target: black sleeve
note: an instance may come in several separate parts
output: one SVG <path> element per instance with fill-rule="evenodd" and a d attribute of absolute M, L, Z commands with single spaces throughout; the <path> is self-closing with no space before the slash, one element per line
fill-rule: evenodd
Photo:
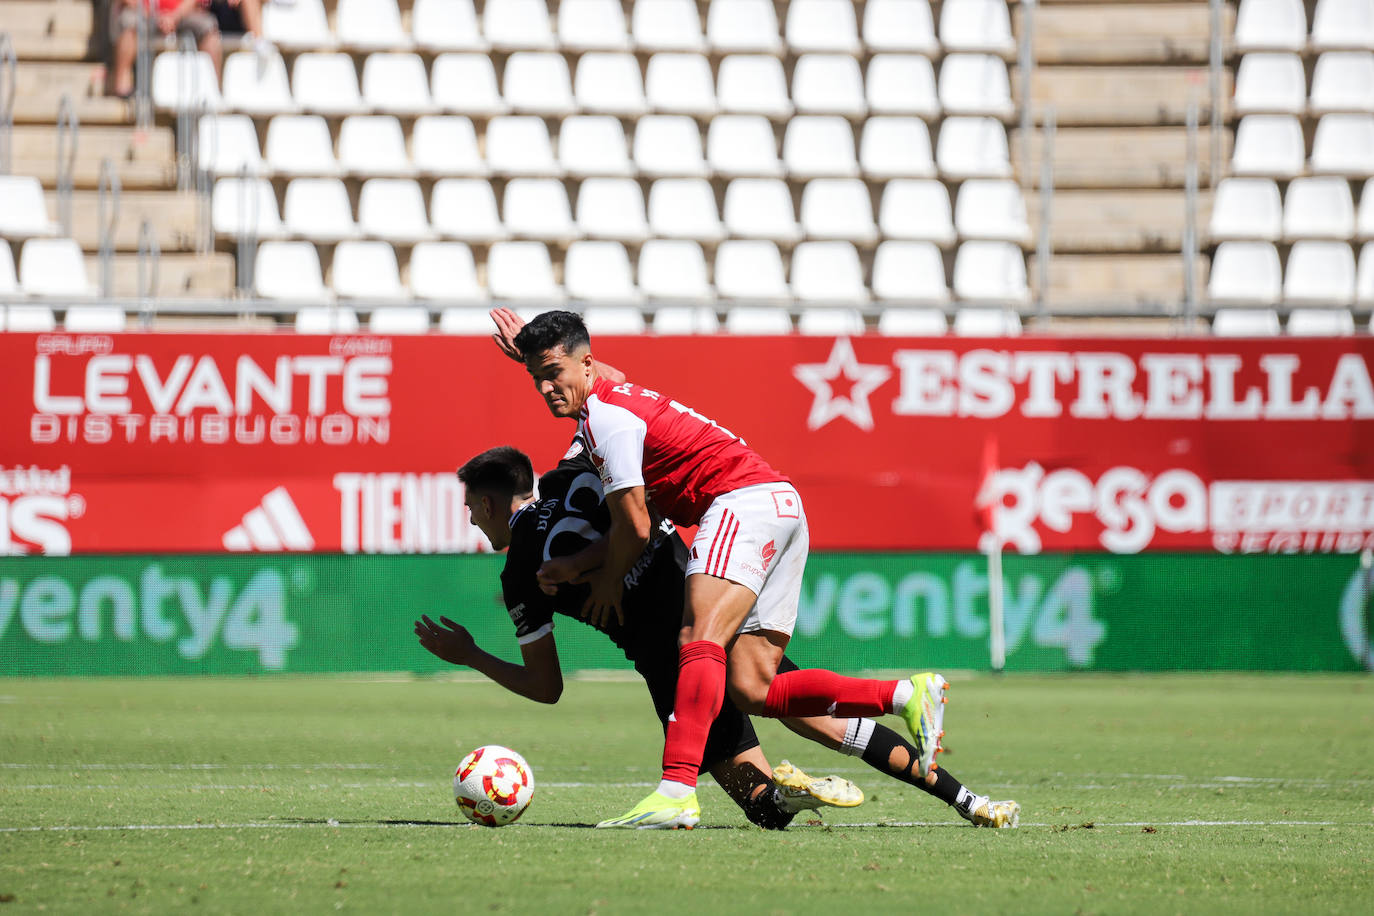
<path fill-rule="evenodd" d="M 555 598 L 544 594 L 538 586 L 536 574 L 541 562 L 541 549 L 531 523 L 532 519 L 527 516 L 518 519 L 512 531 L 512 539 L 501 575 L 503 598 L 515 628 L 517 639 L 522 643 L 541 636 L 551 629 L 555 606 Z"/>

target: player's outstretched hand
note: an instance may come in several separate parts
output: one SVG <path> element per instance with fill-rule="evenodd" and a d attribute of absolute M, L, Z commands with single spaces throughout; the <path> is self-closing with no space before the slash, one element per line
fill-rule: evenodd
<path fill-rule="evenodd" d="M 477 650 L 474 639 L 466 628 L 441 615 L 439 625 L 426 615 L 414 623 L 414 630 L 422 647 L 444 661 L 457 665 L 467 665 Z"/>
<path fill-rule="evenodd" d="M 624 622 L 622 602 L 623 596 L 623 579 L 615 576 L 608 581 L 602 576 L 591 576 L 590 580 L 592 584 L 591 593 L 584 603 L 581 615 L 595 627 L 600 627 L 610 623 L 613 616 L 622 627 Z"/>
<path fill-rule="evenodd" d="M 517 314 L 508 308 L 499 307 L 491 310 L 489 314 L 498 329 L 492 336 L 494 341 L 500 350 L 508 357 L 518 362 L 523 362 L 522 352 L 515 346 L 514 339 L 526 322 Z"/>
<path fill-rule="evenodd" d="M 545 561 L 539 568 L 536 574 L 536 578 L 541 590 L 548 595 L 556 594 L 559 585 L 567 583 L 576 584 L 588 581 L 590 570 L 583 572 L 574 557 L 553 557 Z"/>

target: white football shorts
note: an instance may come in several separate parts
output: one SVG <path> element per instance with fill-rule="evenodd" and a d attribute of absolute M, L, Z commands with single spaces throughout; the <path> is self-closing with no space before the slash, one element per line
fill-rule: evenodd
<path fill-rule="evenodd" d="M 716 497 L 701 520 L 689 554 L 687 575 L 702 573 L 723 578 L 749 588 L 758 598 L 738 632 L 770 630 L 791 634 L 795 626 L 805 564 L 809 550 L 809 532 L 800 496 L 789 483 L 777 482 L 745 487 Z"/>

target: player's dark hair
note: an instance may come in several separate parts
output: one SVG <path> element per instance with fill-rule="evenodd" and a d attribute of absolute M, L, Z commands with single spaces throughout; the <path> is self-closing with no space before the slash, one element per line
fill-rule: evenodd
<path fill-rule="evenodd" d="M 526 324 L 516 336 L 514 340 L 515 345 L 525 357 L 547 351 L 561 345 L 567 353 L 572 353 L 580 347 L 590 347 L 589 334 L 580 316 L 573 312 L 557 310 L 542 313 Z"/>
<path fill-rule="evenodd" d="M 468 460 L 457 472 L 458 479 L 470 490 L 493 493 L 503 496 L 525 495 L 533 491 L 534 477 L 531 460 L 526 454 L 511 446 L 500 446 L 485 451 Z"/>

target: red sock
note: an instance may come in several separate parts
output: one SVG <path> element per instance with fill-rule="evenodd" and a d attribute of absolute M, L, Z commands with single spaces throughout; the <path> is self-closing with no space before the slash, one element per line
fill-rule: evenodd
<path fill-rule="evenodd" d="M 890 712 L 897 681 L 853 678 L 818 669 L 802 669 L 775 675 L 766 697 L 764 715 L 776 718 L 830 715 L 843 718 L 874 716 Z"/>
<path fill-rule="evenodd" d="M 679 673 L 673 715 L 668 722 L 663 758 L 663 779 L 695 787 L 710 726 L 722 707 L 726 680 L 726 655 L 722 647 L 708 640 L 698 640 L 681 648 L 679 658 Z"/>

